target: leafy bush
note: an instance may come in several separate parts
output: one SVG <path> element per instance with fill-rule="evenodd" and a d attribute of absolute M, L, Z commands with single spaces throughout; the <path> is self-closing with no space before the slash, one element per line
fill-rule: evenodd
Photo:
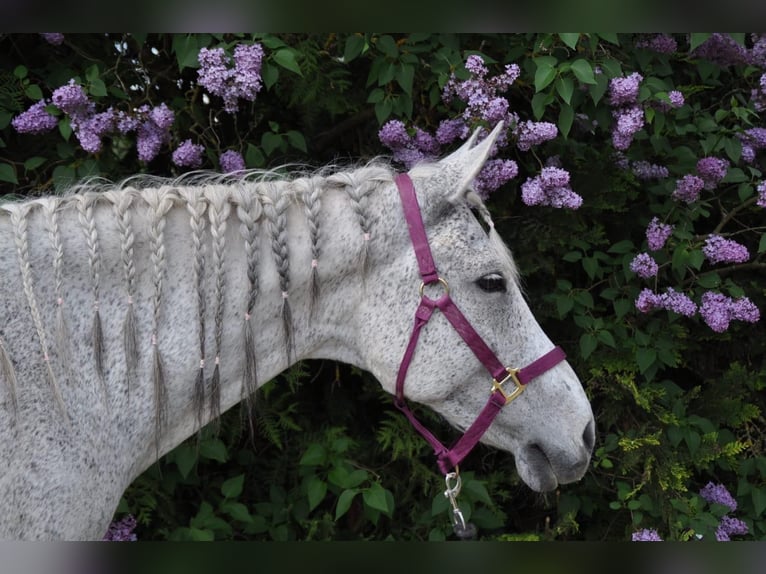
<path fill-rule="evenodd" d="M 481 183 L 498 228 L 514 251 L 533 311 L 551 337 L 565 348 L 593 403 L 599 433 L 591 470 L 580 483 L 532 497 L 516 476 L 511 457 L 481 446 L 464 462 L 462 508 L 483 539 L 628 540 L 634 535 L 676 540 L 725 538 L 721 531 L 746 540 L 766 538 L 766 465 L 763 415 L 766 374 L 763 321 L 766 186 L 762 175 L 766 142 L 766 38 L 742 34 L 332 34 L 64 35 L 6 35 L 0 37 L 0 177 L 7 195 L 62 188 L 75 179 L 96 175 L 117 179 L 139 172 L 172 175 L 197 167 L 227 170 L 301 162 L 319 165 L 341 158 L 363 158 L 390 152 L 403 163 L 456 146 L 469 128 L 508 121 L 508 139 Z M 224 415 L 217 434 L 210 429 L 184 443 L 134 482 L 117 512 L 136 516 L 138 538 L 181 540 L 246 539 L 301 540 L 352 539 L 436 540 L 452 537 L 448 509 L 430 452 L 370 376 L 343 365 L 301 363 L 260 390 L 254 443 L 236 410 Z M 732 493 L 737 509 L 709 501 L 702 491 L 711 483 Z M 425 408 L 419 414 L 444 437 L 454 432 Z M 472 86 L 489 97 L 481 105 L 460 87 Z"/>

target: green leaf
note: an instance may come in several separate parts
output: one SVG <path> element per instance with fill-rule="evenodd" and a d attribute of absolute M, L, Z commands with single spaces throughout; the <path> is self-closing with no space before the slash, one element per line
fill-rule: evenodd
<path fill-rule="evenodd" d="M 639 369 L 642 374 L 646 372 L 655 362 L 657 357 L 657 353 L 655 349 L 646 347 L 638 349 L 636 353 L 636 358 Z"/>
<path fill-rule="evenodd" d="M 24 162 L 24 166 L 25 170 L 31 171 L 44 164 L 47 160 L 46 158 L 38 156 L 34 156 L 29 158 Z"/>
<path fill-rule="evenodd" d="M 245 160 L 247 167 L 253 168 L 265 166 L 265 158 L 260 148 L 251 143 L 248 143 L 245 154 Z"/>
<path fill-rule="evenodd" d="M 305 139 L 302 133 L 295 130 L 290 130 L 285 134 L 288 140 L 288 141 L 292 147 L 301 151 L 304 153 L 307 153 L 307 147 Z"/>
<path fill-rule="evenodd" d="M 213 460 L 220 462 L 226 462 L 228 459 L 228 453 L 225 445 L 221 439 L 214 438 L 204 440 L 200 444 L 200 457 L 203 458 Z"/>
<path fill-rule="evenodd" d="M 382 101 L 377 103 L 374 108 L 375 110 L 376 118 L 379 124 L 383 124 L 387 120 L 391 113 L 393 105 L 390 99 L 386 99 Z"/>
<path fill-rule="evenodd" d="M 766 252 L 766 234 L 763 234 L 760 239 L 759 244 L 757 251 L 759 253 L 761 253 Z"/>
<path fill-rule="evenodd" d="M 235 477 L 228 479 L 222 484 L 221 489 L 222 495 L 226 498 L 237 498 L 242 493 L 245 477 L 244 473 Z"/>
<path fill-rule="evenodd" d="M 0 181 L 8 182 L 14 184 L 18 184 L 18 182 L 15 171 L 14 167 L 11 165 L 3 162 L 0 166 Z"/>
<path fill-rule="evenodd" d="M 692 51 L 711 37 L 712 33 L 690 33 L 690 44 L 689 51 Z"/>
<path fill-rule="evenodd" d="M 584 333 L 580 338 L 580 352 L 583 359 L 587 360 L 588 358 L 598 346 L 598 342 L 596 338 L 590 333 Z"/>
<path fill-rule="evenodd" d="M 574 118 L 574 112 L 573 108 L 569 105 L 563 105 L 560 110 L 557 126 L 561 134 L 566 138 L 572 126 Z"/>
<path fill-rule="evenodd" d="M 540 92 L 548 86 L 556 77 L 556 70 L 553 66 L 545 65 L 539 65 L 535 73 L 534 83 L 536 92 Z"/>
<path fill-rule="evenodd" d="M 366 45 L 366 41 L 364 35 L 354 34 L 347 38 L 344 51 L 343 59 L 345 63 L 350 62 L 359 56 L 363 51 Z"/>
<path fill-rule="evenodd" d="M 596 82 L 591 64 L 587 60 L 580 58 L 571 63 L 571 69 L 579 81 L 586 84 L 596 84 Z"/>
<path fill-rule="evenodd" d="M 613 302 L 613 306 L 615 313 L 617 321 L 618 320 L 625 316 L 630 310 L 633 304 L 630 300 L 626 299 L 618 299 Z"/>
<path fill-rule="evenodd" d="M 766 510 L 766 488 L 753 488 L 751 492 L 752 501 L 754 506 L 755 516 L 762 516 L 764 511 Z"/>
<path fill-rule="evenodd" d="M 561 40 L 571 49 L 575 50 L 580 36 L 580 33 L 559 33 L 558 35 Z"/>
<path fill-rule="evenodd" d="M 182 444 L 173 451 L 173 459 L 182 477 L 186 479 L 197 461 L 197 453 L 195 448 L 187 444 Z"/>
<path fill-rule="evenodd" d="M 39 100 L 43 99 L 43 95 L 42 91 L 38 85 L 34 84 L 30 84 L 25 88 L 24 92 L 27 97 L 33 100 Z"/>
<path fill-rule="evenodd" d="M 463 490 L 472 500 L 482 502 L 490 506 L 493 504 L 485 485 L 482 481 L 476 480 L 467 480 L 463 486 Z"/>
<path fill-rule="evenodd" d="M 261 142 L 261 146 L 267 156 L 271 155 L 274 151 L 281 147 L 283 140 L 281 135 L 270 132 L 266 132 L 262 134 Z"/>
<path fill-rule="evenodd" d="M 276 83 L 279 77 L 279 69 L 275 66 L 270 65 L 268 62 L 264 62 L 262 66 L 261 75 L 265 87 L 269 89 Z"/>
<path fill-rule="evenodd" d="M 284 48 L 275 52 L 273 56 L 274 61 L 280 66 L 301 76 L 303 76 L 301 69 L 296 60 L 295 52 L 290 48 Z"/>
<path fill-rule="evenodd" d="M 91 81 L 89 85 L 88 90 L 90 94 L 96 97 L 104 97 L 108 95 L 105 83 L 99 78 L 98 78 Z"/>
<path fill-rule="evenodd" d="M 242 503 L 229 500 L 221 502 L 220 510 L 228 515 L 235 520 L 249 524 L 253 522 L 253 518 L 250 513 L 246 505 Z"/>
<path fill-rule="evenodd" d="M 625 239 L 617 242 L 610 247 L 607 252 L 617 254 L 623 254 L 631 252 L 634 248 L 634 243 L 630 240 Z"/>
<path fill-rule="evenodd" d="M 396 75 L 397 82 L 401 87 L 404 92 L 408 95 L 412 95 L 415 67 L 407 64 L 401 64 L 398 68 Z"/>
<path fill-rule="evenodd" d="M 607 330 L 599 331 L 597 337 L 600 342 L 612 348 L 616 348 L 616 342 L 611 332 Z"/>
<path fill-rule="evenodd" d="M 309 511 L 313 510 L 323 501 L 327 491 L 327 483 L 316 476 L 312 476 L 308 478 L 307 487 L 307 495 L 309 506 Z"/>
<path fill-rule="evenodd" d="M 388 35 L 382 35 L 377 40 L 376 45 L 381 52 L 387 57 L 393 59 L 397 58 L 399 51 L 398 47 L 395 41 L 392 36 Z"/>
<path fill-rule="evenodd" d="M 357 489 L 347 489 L 342 492 L 338 499 L 336 506 L 335 519 L 336 521 L 340 518 L 347 513 L 352 503 L 353 499 L 359 492 Z"/>
<path fill-rule="evenodd" d="M 572 309 L 574 305 L 574 302 L 572 298 L 566 295 L 561 295 L 556 297 L 556 305 L 558 313 L 560 318 L 564 318 Z"/>
<path fill-rule="evenodd" d="M 176 56 L 179 71 L 183 71 L 184 67 L 199 68 L 198 54 L 201 46 L 198 43 L 198 39 L 195 35 L 189 34 L 186 35 L 178 34 L 173 36 L 172 45 L 172 50 Z"/>
<path fill-rule="evenodd" d="M 316 443 L 311 443 L 299 461 L 299 465 L 306 466 L 317 466 L 325 464 L 327 457 L 326 449 L 323 445 Z"/>
<path fill-rule="evenodd" d="M 22 80 L 27 77 L 28 73 L 28 69 L 24 66 L 23 65 L 19 65 L 14 68 L 13 74 L 17 79 Z"/>
<path fill-rule="evenodd" d="M 556 79 L 555 86 L 558 93 L 562 100 L 567 104 L 571 104 L 571 99 L 574 89 L 574 84 L 573 80 L 569 77 L 560 76 L 560 77 Z"/>
<path fill-rule="evenodd" d="M 594 279 L 599 269 L 599 265 L 598 260 L 594 257 L 586 257 L 582 259 L 582 264 L 584 269 L 588 275 L 590 279 Z"/>
<path fill-rule="evenodd" d="M 373 483 L 369 488 L 363 491 L 363 502 L 369 507 L 382 512 L 385 514 L 390 516 L 391 512 L 393 509 L 389 507 L 386 495 L 385 490 L 379 483 Z"/>

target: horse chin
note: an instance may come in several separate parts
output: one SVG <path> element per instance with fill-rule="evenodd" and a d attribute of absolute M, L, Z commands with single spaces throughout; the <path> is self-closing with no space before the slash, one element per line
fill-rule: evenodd
<path fill-rule="evenodd" d="M 535 446 L 526 446 L 517 453 L 515 457 L 517 471 L 520 477 L 527 486 L 533 490 L 539 492 L 548 492 L 556 489 L 560 482 L 554 470 L 544 452 Z"/>

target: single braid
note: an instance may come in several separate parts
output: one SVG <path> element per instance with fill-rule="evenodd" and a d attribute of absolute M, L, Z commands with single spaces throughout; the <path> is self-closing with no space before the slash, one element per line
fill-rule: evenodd
<path fill-rule="evenodd" d="M 50 359 L 46 335 L 35 294 L 29 254 L 28 233 L 28 216 L 32 203 L 25 204 L 5 205 L 5 209 L 10 211 L 10 218 L 15 231 L 15 239 L 24 293 L 26 298 L 37 334 L 47 372 L 48 379 L 58 408 L 66 423 L 69 424 L 69 418 L 57 380 L 53 372 Z"/>
<path fill-rule="evenodd" d="M 353 173 L 339 173 L 327 179 L 342 185 L 351 201 L 351 206 L 362 232 L 363 243 L 360 253 L 360 263 L 363 280 L 367 277 L 369 264 L 368 259 L 368 246 L 371 238 L 370 231 L 370 222 L 367 213 L 366 205 L 367 203 L 367 196 L 374 188 L 378 182 L 361 176 L 361 174 L 355 172 Z"/>
<path fill-rule="evenodd" d="M 126 372 L 129 391 L 135 380 L 135 373 L 138 363 L 138 342 L 134 300 L 136 276 L 134 250 L 135 236 L 132 221 L 131 206 L 137 191 L 131 188 L 121 190 L 114 190 L 104 193 L 105 198 L 112 203 L 113 211 L 120 234 L 120 251 L 126 290 L 126 314 L 123 326 L 123 342 L 126 365 Z"/>
<path fill-rule="evenodd" d="M 1 336 L 0 338 L 0 377 L 5 381 L 8 386 L 10 393 L 15 423 L 15 416 L 18 408 L 17 399 L 17 382 L 14 368 Z"/>
<path fill-rule="evenodd" d="M 88 254 L 94 304 L 94 315 L 92 331 L 92 340 L 95 366 L 104 397 L 106 402 L 107 395 L 104 377 L 103 363 L 104 347 L 102 324 L 100 314 L 100 304 L 99 299 L 100 291 L 101 258 L 99 237 L 94 216 L 93 209 L 97 196 L 91 193 L 86 193 L 74 196 L 81 226 L 85 235 Z"/>
<path fill-rule="evenodd" d="M 214 331 L 215 359 L 214 370 L 210 386 L 211 408 L 210 412 L 212 420 L 217 420 L 220 415 L 220 393 L 221 389 L 220 360 L 220 355 L 222 347 L 225 292 L 225 237 L 227 226 L 227 220 L 231 211 L 228 194 L 223 188 L 210 186 L 204 190 L 209 203 L 208 210 L 212 243 L 212 262 L 215 279 L 214 290 Z"/>
<path fill-rule="evenodd" d="M 289 274 L 289 254 L 287 240 L 287 210 L 290 201 L 289 194 L 285 190 L 282 194 L 275 183 L 267 182 L 265 186 L 267 194 L 263 195 L 263 207 L 264 213 L 269 223 L 271 238 L 271 245 L 279 278 L 282 301 L 282 314 L 285 346 L 289 362 L 291 361 L 293 350 L 292 317 L 290 305 L 288 300 L 290 283 Z"/>
<path fill-rule="evenodd" d="M 59 211 L 61 200 L 55 197 L 39 200 L 47 225 L 49 239 L 53 254 L 54 286 L 54 291 L 56 299 L 56 319 L 55 338 L 60 357 L 67 357 L 71 354 L 70 350 L 69 337 L 64 311 L 63 280 L 63 245 L 61 239 L 59 224 Z"/>
<path fill-rule="evenodd" d="M 190 226 L 192 234 L 193 256 L 193 269 L 197 294 L 199 366 L 195 380 L 193 395 L 193 402 L 198 428 L 202 427 L 204 418 L 205 390 L 204 382 L 206 326 L 205 266 L 205 249 L 204 236 L 206 221 L 205 214 L 207 207 L 207 202 L 202 191 L 199 187 L 185 187 L 178 190 L 186 205 L 186 209 L 190 216 Z"/>
<path fill-rule="evenodd" d="M 318 269 L 318 262 L 320 254 L 319 242 L 320 232 L 320 223 L 319 218 L 321 207 L 320 197 L 322 188 L 314 178 L 307 180 L 296 180 L 296 185 L 305 184 L 302 195 L 309 231 L 312 258 L 311 263 L 310 304 L 310 316 L 313 316 L 314 310 L 320 294 L 320 287 Z"/>
<path fill-rule="evenodd" d="M 257 366 L 255 348 L 254 325 L 252 315 L 259 293 L 259 283 L 258 270 L 259 260 L 258 237 L 259 228 L 258 221 L 264 212 L 259 199 L 253 190 L 240 186 L 238 190 L 237 201 L 237 216 L 240 221 L 239 231 L 244 240 L 245 253 L 247 264 L 247 276 L 249 286 L 243 321 L 243 334 L 245 357 L 245 364 L 242 391 L 250 433 L 251 440 L 254 440 L 254 401 L 257 388 Z"/>
<path fill-rule="evenodd" d="M 153 383 L 155 394 L 155 412 L 156 448 L 159 454 L 159 437 L 167 416 L 167 393 L 166 389 L 163 364 L 159 346 L 159 328 L 163 283 L 166 265 L 166 251 L 164 241 L 164 232 L 166 221 L 166 216 L 172 205 L 171 190 L 165 186 L 157 189 L 147 189 L 143 191 L 143 196 L 150 209 L 150 218 L 149 233 L 152 269 L 153 294 L 152 299 L 152 320 L 151 343 L 153 350 Z"/>

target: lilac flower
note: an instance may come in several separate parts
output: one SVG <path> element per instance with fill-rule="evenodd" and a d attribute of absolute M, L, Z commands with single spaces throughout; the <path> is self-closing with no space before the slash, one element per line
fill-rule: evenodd
<path fill-rule="evenodd" d="M 639 85 L 643 78 L 639 73 L 635 72 L 628 76 L 623 78 L 614 78 L 610 80 L 609 89 L 609 103 L 613 106 L 631 105 L 636 103 L 638 98 Z"/>
<path fill-rule="evenodd" d="M 168 108 L 164 102 L 153 108 L 149 113 L 149 118 L 161 129 L 165 130 L 170 129 L 174 120 L 174 112 Z"/>
<path fill-rule="evenodd" d="M 630 269 L 640 277 L 645 279 L 656 276 L 658 271 L 658 266 L 654 259 L 648 253 L 640 253 L 634 258 L 630 264 Z"/>
<path fill-rule="evenodd" d="M 700 490 L 700 496 L 710 503 L 720 504 L 729 508 L 732 512 L 737 510 L 737 502 L 723 484 L 714 484 L 711 480 L 707 485 Z"/>
<path fill-rule="evenodd" d="M 518 149 L 525 151 L 529 150 L 531 147 L 556 138 L 558 134 L 558 129 L 555 124 L 548 122 L 540 122 L 527 121 L 519 123 L 514 131 L 518 139 L 517 144 Z"/>
<path fill-rule="evenodd" d="M 649 224 L 646 231 L 647 242 L 650 249 L 656 251 L 662 248 L 672 233 L 674 229 L 672 225 L 661 223 L 657 217 L 654 217 Z"/>
<path fill-rule="evenodd" d="M 40 36 L 47 42 L 52 45 L 61 45 L 64 40 L 64 33 L 40 33 Z"/>
<path fill-rule="evenodd" d="M 222 172 L 227 173 L 244 170 L 246 167 L 245 162 L 240 153 L 233 150 L 228 150 L 220 155 L 219 160 Z"/>
<path fill-rule="evenodd" d="M 443 145 L 447 145 L 457 140 L 468 138 L 469 130 L 463 119 L 457 118 L 455 119 L 447 119 L 440 122 L 435 134 L 436 140 Z"/>
<path fill-rule="evenodd" d="M 756 203 L 759 207 L 766 208 L 766 180 L 757 185 L 757 190 L 759 194 L 758 198 Z"/>
<path fill-rule="evenodd" d="M 667 34 L 655 34 L 651 37 L 637 41 L 635 45 L 639 48 L 645 48 L 659 53 L 670 54 L 677 52 L 677 41 Z"/>
<path fill-rule="evenodd" d="M 742 263 L 748 261 L 750 257 L 749 253 L 746 247 L 733 240 L 728 240 L 718 235 L 710 234 L 706 240 L 705 244 L 702 250 L 706 257 L 712 264 L 721 263 Z"/>
<path fill-rule="evenodd" d="M 751 100 L 755 110 L 761 112 L 766 110 L 766 72 L 760 78 L 758 87 L 751 90 Z"/>
<path fill-rule="evenodd" d="M 634 542 L 658 542 L 663 541 L 656 530 L 652 529 L 643 529 L 632 533 L 631 540 Z"/>
<path fill-rule="evenodd" d="M 712 190 L 723 180 L 727 173 L 729 165 L 729 161 L 714 157 L 703 157 L 697 163 L 696 168 L 697 172 L 704 182 L 704 188 L 708 190 Z"/>
<path fill-rule="evenodd" d="M 766 68 L 766 34 L 758 34 L 752 33 L 751 38 L 753 45 L 750 51 L 750 63 L 755 66 L 761 68 Z"/>
<path fill-rule="evenodd" d="M 569 173 L 565 170 L 555 167 L 543 167 L 539 176 L 529 179 L 521 186 L 522 194 L 522 201 L 527 205 L 546 205 L 558 208 L 564 207 L 572 209 L 578 209 L 582 203 L 582 198 L 569 188 Z"/>
<path fill-rule="evenodd" d="M 484 166 L 477 176 L 474 183 L 476 192 L 485 200 L 488 198 L 489 194 L 518 175 L 518 166 L 514 160 L 493 159 L 486 162 Z"/>
<path fill-rule="evenodd" d="M 12 125 L 18 133 L 42 134 L 52 130 L 57 126 L 58 122 L 57 118 L 46 111 L 45 108 L 47 104 L 45 100 L 40 100 L 24 112 L 13 118 Z"/>
<path fill-rule="evenodd" d="M 716 531 L 716 541 L 730 541 L 731 536 L 748 534 L 749 530 L 747 525 L 743 520 L 728 516 L 723 516 Z"/>
<path fill-rule="evenodd" d="M 669 97 L 671 108 L 678 108 L 684 105 L 685 99 L 682 92 L 675 90 L 671 90 L 668 94 L 668 99 Z"/>
<path fill-rule="evenodd" d="M 705 322 L 713 331 L 721 333 L 727 330 L 731 320 L 739 320 L 754 323 L 760 319 L 759 309 L 746 297 L 734 300 L 720 293 L 706 292 L 702 297 L 700 309 L 700 314 Z M 711 500 L 705 494 L 701 493 L 704 498 Z M 709 490 L 714 490 L 712 486 Z"/>
<path fill-rule="evenodd" d="M 659 296 L 648 288 L 644 288 L 639 294 L 635 302 L 636 308 L 643 313 L 647 313 L 657 308 L 661 308 L 661 300 Z"/>
<path fill-rule="evenodd" d="M 616 120 L 612 135 L 613 144 L 616 149 L 624 151 L 629 147 L 632 142 L 634 134 L 644 127 L 644 113 L 640 106 L 631 106 L 617 109 L 612 112 Z"/>
<path fill-rule="evenodd" d="M 136 527 L 137 521 L 133 515 L 128 515 L 121 519 L 122 520 L 112 522 L 103 538 L 104 541 L 137 541 L 137 535 L 133 532 Z"/>
<path fill-rule="evenodd" d="M 187 139 L 181 143 L 178 147 L 172 154 L 172 160 L 178 167 L 189 167 L 194 168 L 199 167 L 202 161 L 202 154 L 204 151 L 204 146 L 192 143 L 191 139 Z"/>
<path fill-rule="evenodd" d="M 109 132 L 114 130 L 116 117 L 112 109 L 110 107 L 107 111 L 89 116 L 80 120 L 75 129 L 75 133 L 83 149 L 90 153 L 96 153 L 100 151 L 102 146 L 102 138 Z"/>
<path fill-rule="evenodd" d="M 691 53 L 691 57 L 707 59 L 722 66 L 745 64 L 749 62 L 749 56 L 748 51 L 728 34 L 714 33 L 704 42 L 695 48 Z"/>
<path fill-rule="evenodd" d="M 466 60 L 465 64 L 465 68 L 474 75 L 480 77 L 484 77 L 489 72 L 482 58 L 478 55 L 470 55 Z"/>
<path fill-rule="evenodd" d="M 378 133 L 378 137 L 382 144 L 394 150 L 398 148 L 410 146 L 411 142 L 411 138 L 407 131 L 403 122 L 399 120 L 391 120 L 382 126 Z"/>
<path fill-rule="evenodd" d="M 705 183 L 701 178 L 695 175 L 687 175 L 676 182 L 676 189 L 672 192 L 672 197 L 677 200 L 683 201 L 687 203 L 691 203 L 697 200 L 701 191 L 704 187 Z"/>
<path fill-rule="evenodd" d="M 138 115 L 142 118 L 135 129 L 137 132 L 137 144 L 138 156 L 141 161 L 148 162 L 155 158 L 163 144 L 167 143 L 170 139 L 169 129 L 174 117 L 173 112 L 163 104 L 150 110 L 147 105 L 141 106 L 138 111 Z M 123 127 L 130 127 L 128 122 L 124 122 Z M 163 126 L 158 125 L 155 119 L 159 120 Z"/>
<path fill-rule="evenodd" d="M 660 305 L 665 309 L 691 318 L 697 311 L 697 306 L 689 297 L 682 293 L 676 291 L 672 288 L 668 288 L 665 293 L 660 296 Z"/>
<path fill-rule="evenodd" d="M 663 166 L 647 162 L 649 161 L 639 160 L 633 162 L 630 166 L 633 174 L 640 180 L 661 179 L 668 177 L 669 173 L 668 169 Z"/>
<path fill-rule="evenodd" d="M 53 91 L 52 98 L 52 102 L 72 119 L 74 124 L 79 120 L 91 115 L 94 111 L 95 105 L 89 99 L 83 87 L 74 83 L 74 78 L 67 83 Z"/>
<path fill-rule="evenodd" d="M 120 133 L 125 134 L 137 130 L 140 123 L 139 118 L 134 115 L 131 115 L 121 110 L 116 113 L 115 124 L 117 129 Z"/>
<path fill-rule="evenodd" d="M 433 135 L 417 127 L 413 142 L 416 148 L 424 154 L 424 156 L 437 157 L 440 152 L 440 147 L 439 143 Z"/>
<path fill-rule="evenodd" d="M 233 60 L 233 66 L 222 48 L 202 48 L 198 55 L 199 66 L 197 83 L 212 94 L 223 98 L 225 111 L 232 114 L 238 111 L 239 107 L 238 100 L 254 101 L 257 94 L 262 88 L 261 67 L 264 54 L 263 49 L 259 43 L 249 45 L 239 45 L 234 49 Z"/>

